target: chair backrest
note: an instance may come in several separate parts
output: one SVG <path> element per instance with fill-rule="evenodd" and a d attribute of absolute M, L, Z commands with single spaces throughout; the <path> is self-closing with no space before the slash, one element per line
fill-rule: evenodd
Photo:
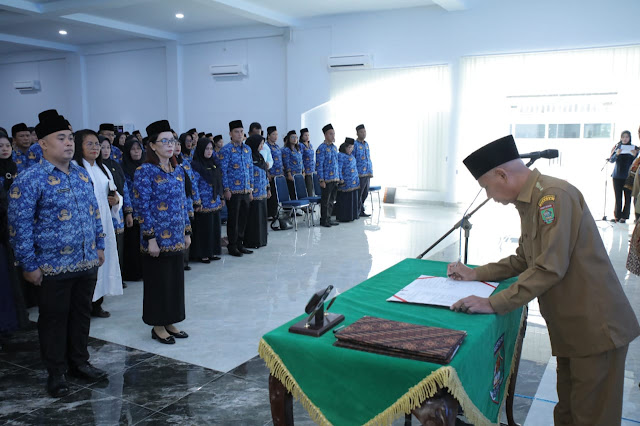
<path fill-rule="evenodd" d="M 285 202 L 290 200 L 287 183 L 286 182 L 286 178 L 283 176 L 278 176 L 274 178 L 274 179 L 277 198 L 279 202 Z"/>
<path fill-rule="evenodd" d="M 303 199 L 308 197 L 308 195 L 306 189 L 305 179 L 303 175 L 301 174 L 296 174 L 292 177 L 294 177 L 294 183 L 296 195 L 298 200 Z"/>
<path fill-rule="evenodd" d="M 319 178 L 317 173 L 314 173 L 313 176 L 313 180 L 315 195 L 319 197 L 322 192 L 322 189 L 320 185 Z"/>

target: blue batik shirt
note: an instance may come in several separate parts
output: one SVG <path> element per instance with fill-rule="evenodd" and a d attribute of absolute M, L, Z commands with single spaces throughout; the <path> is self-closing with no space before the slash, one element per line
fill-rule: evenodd
<path fill-rule="evenodd" d="M 42 157 L 42 149 L 39 143 L 35 143 L 29 147 L 27 154 L 27 160 L 28 162 L 27 167 L 30 167 L 40 162 L 40 160 Z"/>
<path fill-rule="evenodd" d="M 253 163 L 251 150 L 246 144 L 242 143 L 237 146 L 232 143 L 228 143 L 217 153 L 222 171 L 222 176 L 224 191 L 228 190 L 233 194 L 245 194 L 252 193 L 253 189 L 253 181 L 252 170 Z"/>
<path fill-rule="evenodd" d="M 90 270 L 99 266 L 97 250 L 105 250 L 104 235 L 97 202 L 89 175 L 84 169 L 74 164 L 69 164 L 69 174 L 65 173 L 43 158 L 40 162 L 19 175 L 9 191 L 8 221 L 11 243 L 14 249 L 16 259 L 25 271 L 32 272 L 40 268 L 45 276 L 49 277 L 65 274 L 75 274 Z"/>
<path fill-rule="evenodd" d="M 361 142 L 359 140 L 355 140 L 353 154 L 355 158 L 357 163 L 358 175 L 360 177 L 373 177 L 372 164 L 370 156 L 369 144 L 365 141 Z"/>
<path fill-rule="evenodd" d="M 12 154 L 12 158 L 17 167 L 17 173 L 19 174 L 26 170 L 29 167 L 28 154 L 24 154 L 24 153 L 17 149 L 13 149 Z"/>
<path fill-rule="evenodd" d="M 282 152 L 280 147 L 276 144 L 272 144 L 269 142 L 266 144 L 270 149 L 273 161 L 272 167 L 268 170 L 271 177 L 284 176 L 284 169 L 283 165 Z"/>
<path fill-rule="evenodd" d="M 195 179 L 192 181 L 192 185 L 197 187 L 200 195 L 202 209 L 201 211 L 205 213 L 218 211 L 222 208 L 222 204 L 219 194 L 214 195 L 215 189 L 211 183 L 207 182 L 205 178 L 200 175 L 196 170 L 192 170 Z"/>
<path fill-rule="evenodd" d="M 341 175 L 338 160 L 338 151 L 334 144 L 322 143 L 316 151 L 316 170 L 320 181 L 329 182 L 341 181 Z"/>
<path fill-rule="evenodd" d="M 304 170 L 305 174 L 313 174 L 315 171 L 315 152 L 311 143 L 309 142 L 308 148 L 304 143 L 300 143 L 299 145 L 302 151 L 303 163 Z"/>
<path fill-rule="evenodd" d="M 301 151 L 295 150 L 286 147 L 281 150 L 285 174 L 290 173 L 293 175 L 303 173 L 303 155 Z"/>
<path fill-rule="evenodd" d="M 114 145 L 112 145 L 111 148 L 111 152 L 110 157 L 114 160 L 120 164 L 122 164 L 122 158 L 123 154 L 121 149 Z"/>
<path fill-rule="evenodd" d="M 338 159 L 341 172 L 341 175 L 343 182 L 338 188 L 339 191 L 347 192 L 355 190 L 359 188 L 360 183 L 358 175 L 356 159 L 353 155 L 349 155 L 345 153 L 339 152 L 338 155 Z"/>
<path fill-rule="evenodd" d="M 191 228 L 187 206 L 187 198 L 185 192 L 184 171 L 183 167 L 177 167 L 171 172 L 166 172 L 159 166 L 144 162 L 136 171 L 134 177 L 133 204 L 141 228 L 141 253 L 149 253 L 148 240 L 155 238 L 162 255 L 181 252 L 185 249 L 185 235 L 191 235 Z"/>
<path fill-rule="evenodd" d="M 269 184 L 267 179 L 266 172 L 263 168 L 253 165 L 253 200 L 261 200 L 267 198 L 267 192 Z"/>
<path fill-rule="evenodd" d="M 114 228 L 115 234 L 118 235 L 124 232 L 124 227 L 125 225 L 124 220 L 124 216 L 128 213 L 132 213 L 131 198 L 130 200 L 129 192 L 126 181 L 125 181 L 123 189 L 124 194 L 117 194 L 123 198 L 123 204 L 122 208 L 118 211 L 119 220 L 112 216 L 112 221 Z"/>

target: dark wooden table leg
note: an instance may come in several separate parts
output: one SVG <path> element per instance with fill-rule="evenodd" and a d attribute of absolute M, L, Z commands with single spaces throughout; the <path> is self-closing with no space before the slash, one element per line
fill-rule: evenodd
<path fill-rule="evenodd" d="M 428 399 L 419 407 L 413 410 L 412 413 L 419 421 L 421 425 L 438 426 L 455 426 L 459 405 L 458 401 L 445 390 L 441 389 L 432 397 Z"/>
<path fill-rule="evenodd" d="M 292 395 L 285 387 L 280 380 L 271 375 L 269 377 L 269 393 L 272 417 L 274 426 L 294 426 L 293 413 L 293 400 Z"/>
<path fill-rule="evenodd" d="M 506 404 L 505 408 L 507 419 L 507 426 L 521 426 L 514 421 L 513 410 L 515 391 L 516 384 L 522 350 L 523 340 L 525 335 L 528 315 L 528 307 L 525 306 L 523 324 L 517 339 L 516 347 L 518 348 L 517 352 L 515 355 L 513 373 L 507 391 Z"/>

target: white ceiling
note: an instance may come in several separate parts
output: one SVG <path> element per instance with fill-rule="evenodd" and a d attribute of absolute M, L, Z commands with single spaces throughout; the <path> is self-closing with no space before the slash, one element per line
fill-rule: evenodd
<path fill-rule="evenodd" d="M 80 51 L 88 45 L 134 40 L 168 40 L 179 41 L 187 34 L 226 28 L 265 25 L 284 28 L 302 26 L 305 19 L 329 15 L 415 7 L 439 6 L 446 10 L 458 10 L 464 8 L 464 0 L 0 0 L 0 53 L 12 53 L 34 50 Z M 176 19 L 175 13 L 184 13 L 184 19 Z M 63 28 L 68 34 L 64 36 L 57 33 Z"/>

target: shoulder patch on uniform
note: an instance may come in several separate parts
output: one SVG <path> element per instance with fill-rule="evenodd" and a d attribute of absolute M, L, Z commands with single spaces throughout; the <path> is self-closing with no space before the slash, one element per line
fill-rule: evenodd
<path fill-rule="evenodd" d="M 538 203 L 539 207 L 541 207 L 546 203 L 555 201 L 555 195 L 546 195 L 540 199 Z"/>
<path fill-rule="evenodd" d="M 543 205 L 539 208 L 542 221 L 547 225 L 551 224 L 555 222 L 555 215 L 554 206 L 553 202 L 549 201 L 547 204 Z"/>

